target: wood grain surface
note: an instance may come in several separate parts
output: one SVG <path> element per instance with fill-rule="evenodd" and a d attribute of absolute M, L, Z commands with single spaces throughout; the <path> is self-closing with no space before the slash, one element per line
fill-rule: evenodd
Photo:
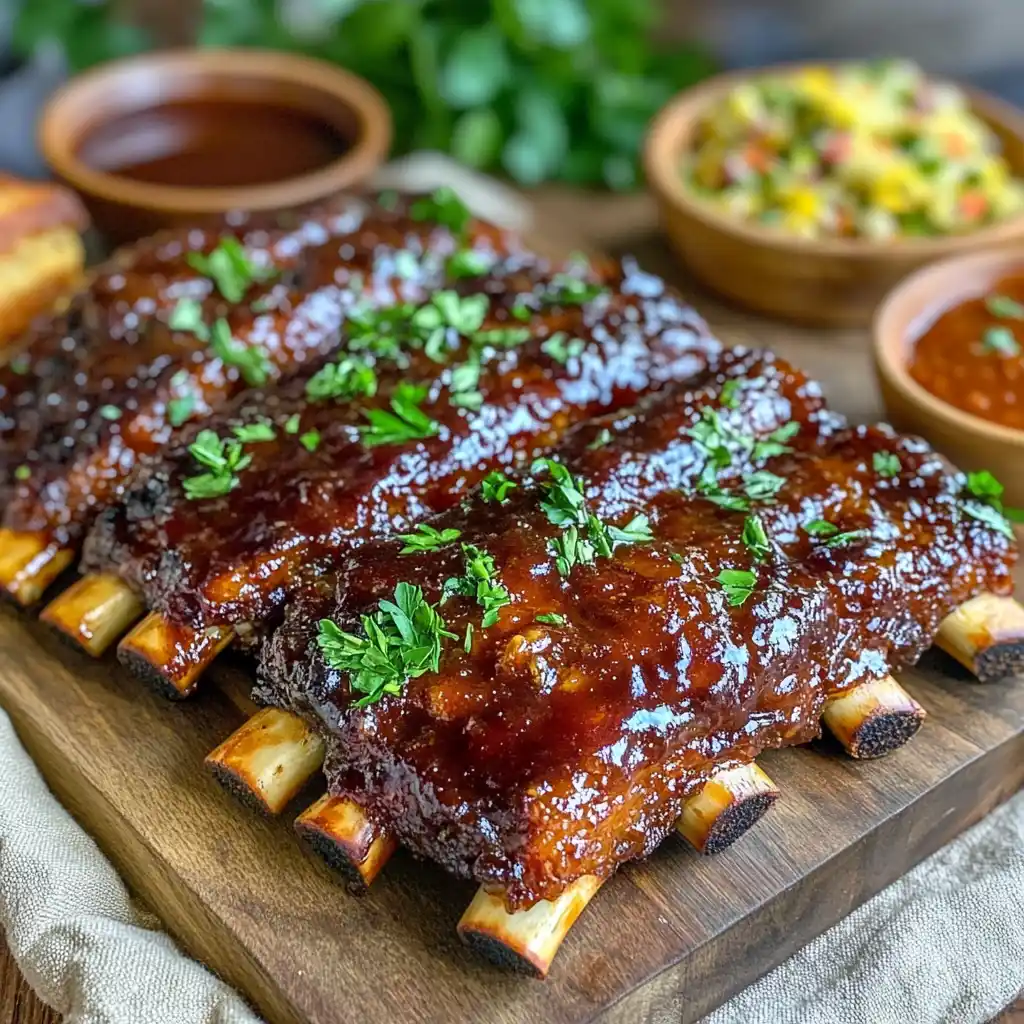
<path fill-rule="evenodd" d="M 693 1021 L 794 951 L 980 817 L 1024 783 L 1024 685 L 977 686 L 936 654 L 900 679 L 932 715 L 912 744 L 880 763 L 851 763 L 826 743 L 767 756 L 764 764 L 784 794 L 771 814 L 735 848 L 715 858 L 700 858 L 671 839 L 647 862 L 628 866 L 609 883 L 575 926 L 546 984 L 509 976 L 474 959 L 456 942 L 454 926 L 473 888 L 399 854 L 367 897 L 353 898 L 300 850 L 286 818 L 267 822 L 234 804 L 201 770 L 200 758 L 239 722 L 240 668 L 229 663 L 217 671 L 226 686 L 208 688 L 196 702 L 173 706 L 139 688 L 110 658 L 99 662 L 56 648 L 46 628 L 8 609 L 0 614 L 0 698 L 55 791 L 113 859 L 132 888 L 151 904 L 186 948 L 243 990 L 272 1022 L 472 1022 L 568 1024 L 592 1020 L 637 1024 L 673 1008 L 681 1021 Z M 859 420 L 879 416 L 865 332 L 800 330 L 743 315 L 681 284 L 726 338 L 774 348 L 824 381 L 834 405 Z M 550 192 L 538 198 L 540 228 L 568 245 L 636 252 L 642 265 L 681 280 L 653 230 L 651 206 L 643 197 L 608 199 Z M 6 957 L 0 953 L 0 1022 L 53 1020 L 23 995 Z"/>

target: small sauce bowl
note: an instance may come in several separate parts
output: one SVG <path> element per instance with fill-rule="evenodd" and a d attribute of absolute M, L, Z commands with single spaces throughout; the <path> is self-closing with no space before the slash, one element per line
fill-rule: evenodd
<path fill-rule="evenodd" d="M 964 470 L 989 469 L 1004 485 L 1006 505 L 1024 506 L 1024 430 L 997 424 L 946 402 L 929 391 L 911 375 L 910 368 L 916 343 L 942 314 L 965 302 L 989 294 L 1002 279 L 1024 273 L 1024 247 L 1016 247 L 950 258 L 917 271 L 893 290 L 881 305 L 874 320 L 874 359 L 878 381 L 889 420 L 901 431 L 922 435 Z"/>
<path fill-rule="evenodd" d="M 40 148 L 56 176 L 79 192 L 100 230 L 115 242 L 130 240 L 171 225 L 220 219 L 232 210 L 259 211 L 302 209 L 366 181 L 385 159 L 391 142 L 391 115 L 381 95 L 366 81 L 332 65 L 293 55 L 251 50 L 180 50 L 112 62 L 72 80 L 46 106 L 40 124 Z"/>

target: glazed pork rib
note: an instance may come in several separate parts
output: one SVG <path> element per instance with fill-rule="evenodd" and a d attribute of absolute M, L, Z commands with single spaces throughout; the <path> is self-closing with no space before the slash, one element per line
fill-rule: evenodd
<path fill-rule="evenodd" d="M 417 520 L 450 507 L 494 468 L 520 466 L 555 445 L 568 428 L 601 412 L 621 407 L 673 380 L 686 379 L 723 359 L 724 350 L 689 306 L 666 292 L 660 282 L 628 265 L 606 271 L 604 279 L 553 272 L 536 262 L 458 283 L 422 304 L 384 311 L 361 324 L 349 323 L 342 353 L 270 392 L 249 393 L 139 472 L 121 501 L 101 514 L 85 548 L 84 565 L 91 574 L 117 575 L 157 611 L 121 642 L 122 659 L 175 696 L 189 692 L 209 658 L 231 638 L 251 639 L 274 620 L 288 595 L 366 539 L 409 528 Z M 197 442 L 244 437 L 245 461 L 222 494 L 196 493 Z M 446 323 L 439 348 L 413 343 L 419 324 Z"/>
<path fill-rule="evenodd" d="M 327 587 L 297 599 L 260 659 L 261 697 L 315 720 L 328 745 L 327 771 L 332 794 L 355 802 L 381 832 L 495 893 L 514 918 L 539 902 L 592 891 L 623 861 L 650 853 L 676 823 L 689 796 L 721 767 L 750 761 L 763 749 L 803 742 L 815 735 L 828 698 L 916 660 L 951 610 L 982 593 L 1008 594 L 1015 546 L 1000 527 L 976 517 L 962 478 L 922 443 L 873 426 L 797 433 L 766 467 L 729 476 L 741 427 L 701 417 L 716 432 L 698 431 L 708 460 L 696 467 L 698 486 L 663 491 L 646 500 L 627 483 L 637 428 L 563 458 L 572 471 L 548 459 L 501 504 L 482 493 L 430 523 L 437 545 L 404 554 L 402 541 L 376 541 L 354 553 Z M 765 499 L 766 476 L 757 477 L 759 499 L 749 499 L 744 482 L 760 471 L 776 477 Z M 705 471 L 709 460 L 726 461 L 710 486 Z M 432 643 L 435 657 L 415 660 Z M 739 447 L 754 451 L 749 432 Z"/>
<path fill-rule="evenodd" d="M 468 252 L 485 264 L 523 251 L 515 240 L 490 226 L 459 216 L 455 230 L 435 220 L 435 207 L 452 214 L 451 202 L 431 205 L 429 200 L 399 200 L 390 209 L 351 197 L 296 223 L 242 221 L 236 228 L 173 231 L 122 250 L 97 271 L 64 313 L 37 328 L 22 352 L 0 371 L 0 483 L 5 507 L 0 542 L 0 585 L 21 604 L 31 604 L 73 559 L 97 512 L 118 498 L 137 463 L 165 446 L 183 426 L 205 418 L 243 389 L 280 379 L 337 345 L 342 319 L 357 301 L 364 308 L 425 299 L 449 280 L 448 259 L 458 252 L 465 266 Z"/>

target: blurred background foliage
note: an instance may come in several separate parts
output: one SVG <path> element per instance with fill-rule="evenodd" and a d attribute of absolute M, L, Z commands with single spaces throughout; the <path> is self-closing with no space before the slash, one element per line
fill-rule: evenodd
<path fill-rule="evenodd" d="M 627 189 L 638 183 L 638 150 L 649 118 L 672 93 L 711 72 L 711 61 L 701 49 L 681 43 L 662 49 L 655 42 L 663 11 L 660 0 L 203 0 L 195 3 L 189 32 L 200 45 L 265 47 L 308 54 L 344 66 L 371 80 L 388 98 L 396 122 L 396 153 L 425 148 L 442 150 L 479 169 L 503 171 L 523 185 L 553 179 Z M 127 3 L 78 0 L 22 0 L 14 36 L 16 48 L 27 55 L 46 42 L 60 41 L 72 71 L 155 45 Z M 187 0 L 181 4 L 181 18 L 189 18 Z"/>

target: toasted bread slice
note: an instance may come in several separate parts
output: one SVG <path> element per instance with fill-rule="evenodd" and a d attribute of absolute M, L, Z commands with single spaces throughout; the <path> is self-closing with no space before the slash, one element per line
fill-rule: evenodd
<path fill-rule="evenodd" d="M 83 271 L 84 249 L 79 233 L 88 223 L 87 215 L 74 194 L 54 184 L 27 182 L 0 174 L 0 347 L 6 346 L 27 328 L 34 317 L 51 308 L 78 284 Z"/>

